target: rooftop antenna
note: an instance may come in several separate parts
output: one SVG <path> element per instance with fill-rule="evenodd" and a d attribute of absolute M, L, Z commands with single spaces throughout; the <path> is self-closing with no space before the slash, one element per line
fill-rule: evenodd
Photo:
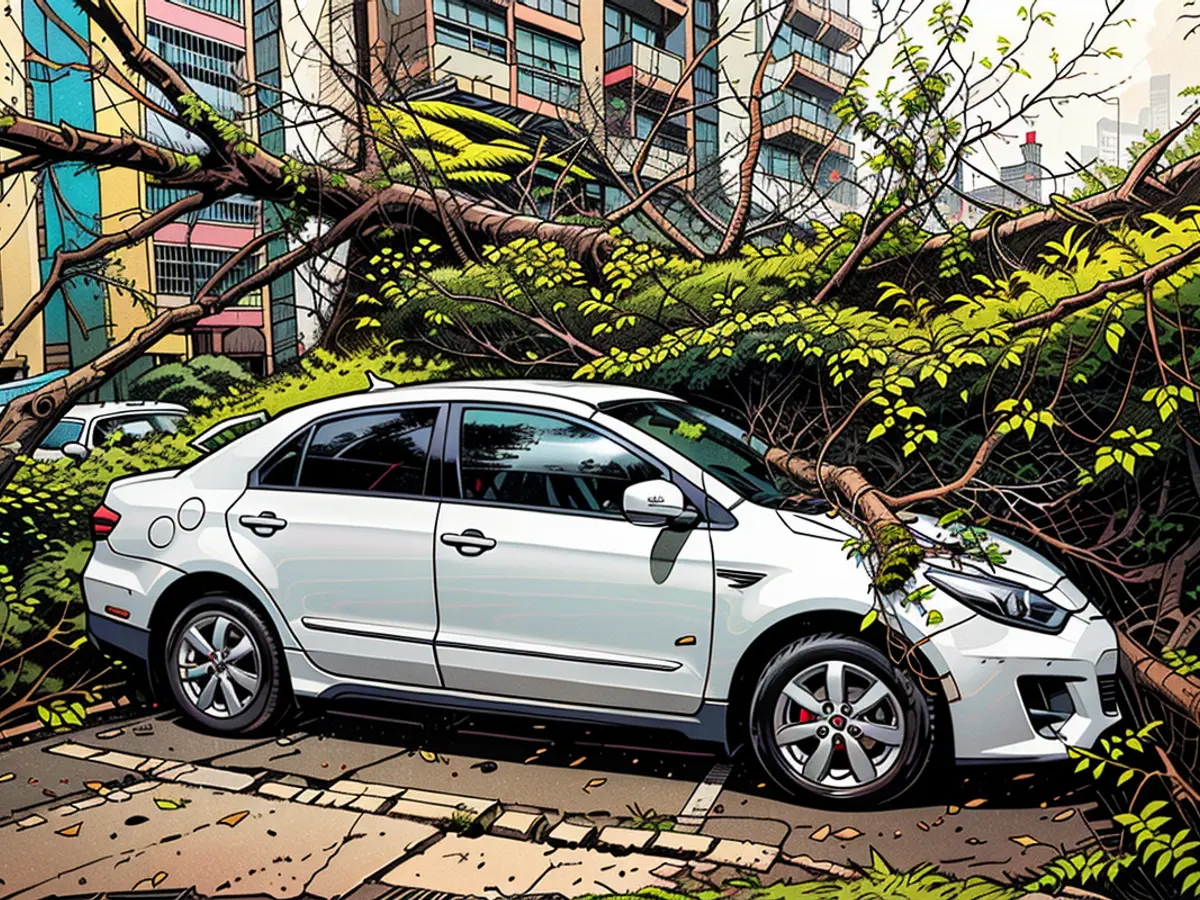
<path fill-rule="evenodd" d="M 395 383 L 382 378 L 372 371 L 367 370 L 366 374 L 368 382 L 368 391 L 376 391 L 392 389 L 399 386 Z"/>

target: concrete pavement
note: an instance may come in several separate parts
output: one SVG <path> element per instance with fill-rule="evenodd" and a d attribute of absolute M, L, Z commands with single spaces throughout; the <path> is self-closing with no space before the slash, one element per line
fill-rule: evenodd
<path fill-rule="evenodd" d="M 969 770 L 956 772 L 915 805 L 866 812 L 836 813 L 795 805 L 763 782 L 755 767 L 724 761 L 704 747 L 673 739 L 632 743 L 630 733 L 547 726 L 512 720 L 462 718 L 441 729 L 401 720 L 353 720 L 332 716 L 314 716 L 280 736 L 256 740 L 219 738 L 194 732 L 170 713 L 132 717 L 24 743 L 0 754 L 0 897 L 25 900 L 88 891 L 194 887 L 205 895 L 260 893 L 276 897 L 340 897 L 364 882 L 486 896 L 532 893 L 586 894 L 671 886 L 678 872 L 749 871 L 764 881 L 810 877 L 812 871 L 789 864 L 799 858 L 865 866 L 874 847 L 897 869 L 931 861 L 956 876 L 984 875 L 1004 882 L 1091 841 L 1089 801 L 1060 791 L 1058 773 L 1010 772 L 985 782 Z"/>

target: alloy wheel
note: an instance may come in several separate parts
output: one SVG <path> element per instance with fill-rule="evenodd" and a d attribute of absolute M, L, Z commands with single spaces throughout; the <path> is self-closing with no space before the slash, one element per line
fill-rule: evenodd
<path fill-rule="evenodd" d="M 262 651 L 249 628 L 235 616 L 223 611 L 206 611 L 198 614 L 186 623 L 180 634 L 176 654 L 175 678 L 185 698 L 201 713 L 212 718 L 225 719 L 239 715 L 251 705 L 263 689 L 264 677 Z"/>
<path fill-rule="evenodd" d="M 883 779 L 900 761 L 905 737 L 904 706 L 888 684 L 870 670 L 854 663 L 833 659 L 809 665 L 784 685 L 775 705 L 773 717 L 773 737 L 785 765 L 790 769 L 794 778 L 816 793 L 823 794 L 863 788 Z"/>

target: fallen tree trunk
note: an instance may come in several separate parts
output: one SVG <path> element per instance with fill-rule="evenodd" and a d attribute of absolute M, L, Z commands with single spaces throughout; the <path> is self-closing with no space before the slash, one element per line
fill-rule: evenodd
<path fill-rule="evenodd" d="M 1118 629 L 1117 634 L 1118 647 L 1128 666 L 1134 682 L 1152 693 L 1189 719 L 1195 726 L 1200 727 L 1200 680 L 1181 674 L 1156 657 L 1153 653 L 1127 634 Z"/>

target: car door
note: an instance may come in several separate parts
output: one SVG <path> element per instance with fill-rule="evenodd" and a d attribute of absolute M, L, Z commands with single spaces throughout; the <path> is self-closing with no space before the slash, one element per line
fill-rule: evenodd
<path fill-rule="evenodd" d="M 229 511 L 227 524 L 240 557 L 279 605 L 304 650 L 318 667 L 338 675 L 409 685 L 438 686 L 439 682 L 433 648 L 437 619 L 433 577 L 433 537 L 438 505 L 435 491 L 427 488 L 430 446 L 444 409 L 437 405 L 366 408 L 320 420 L 292 437 L 268 456 L 251 477 L 249 487 Z"/>
<path fill-rule="evenodd" d="M 714 596 L 711 540 L 703 526 L 680 531 L 632 524 L 621 513 L 622 495 L 628 485 L 669 475 L 663 467 L 625 442 L 578 418 L 558 412 L 481 404 L 454 404 L 448 429 L 444 486 L 435 551 L 439 615 L 437 650 L 442 679 L 448 688 L 512 698 L 679 714 L 693 713 L 701 706 L 710 652 Z"/>

